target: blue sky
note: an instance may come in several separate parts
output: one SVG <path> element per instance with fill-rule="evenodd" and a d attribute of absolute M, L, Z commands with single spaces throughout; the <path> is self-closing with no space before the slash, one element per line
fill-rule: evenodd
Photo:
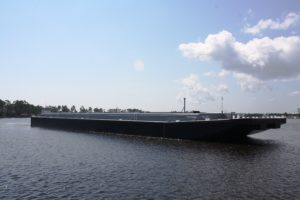
<path fill-rule="evenodd" d="M 296 112 L 296 108 L 300 106 L 300 64 L 298 68 L 300 51 L 298 46 L 300 34 L 300 1 L 234 1 L 158 0 L 140 1 L 136 0 L 78 1 L 10 1 L 0 1 L 0 92 L 0 99 L 24 99 L 33 104 L 46 105 L 68 105 L 100 107 L 105 108 L 137 108 L 150 111 L 180 111 L 182 107 L 182 98 L 187 97 L 187 109 L 211 112 L 220 112 L 220 98 L 224 95 L 224 110 L 230 112 Z"/>

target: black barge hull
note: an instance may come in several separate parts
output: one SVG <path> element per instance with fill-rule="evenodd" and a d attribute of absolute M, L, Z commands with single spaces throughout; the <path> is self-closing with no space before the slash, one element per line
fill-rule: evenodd
<path fill-rule="evenodd" d="M 285 118 L 262 118 L 232 119 L 210 120 L 186 121 L 179 122 L 153 121 L 116 120 L 92 119 L 64 118 L 58 117 L 47 117 L 39 116 L 37 117 L 31 117 L 31 126 L 36 127 L 42 127 L 59 129 L 70 130 L 88 131 L 99 132 L 103 132 L 123 134 L 145 136 L 168 138 L 187 139 L 191 140 L 210 139 L 225 139 L 246 137 L 247 135 L 252 134 L 270 129 L 280 128 L 281 124 L 287 123 Z"/>

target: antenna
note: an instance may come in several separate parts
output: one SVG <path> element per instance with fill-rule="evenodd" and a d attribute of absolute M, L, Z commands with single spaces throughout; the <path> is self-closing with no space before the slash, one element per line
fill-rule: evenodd
<path fill-rule="evenodd" d="M 223 115 L 223 101 L 224 99 L 222 95 L 221 100 L 221 112 Z"/>
<path fill-rule="evenodd" d="M 184 98 L 184 105 L 182 111 L 183 112 L 185 113 L 186 111 L 186 98 L 184 96 L 183 100 Z"/>
<path fill-rule="evenodd" d="M 184 109 L 183 107 L 184 110 L 184 114 L 186 111 L 186 98 L 184 98 Z"/>

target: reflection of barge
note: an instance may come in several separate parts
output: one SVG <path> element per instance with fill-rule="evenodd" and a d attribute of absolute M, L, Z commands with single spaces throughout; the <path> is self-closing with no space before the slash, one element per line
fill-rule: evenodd
<path fill-rule="evenodd" d="M 275 128 L 280 128 L 280 125 L 286 123 L 286 118 L 250 118 L 232 119 L 231 116 L 223 114 L 171 113 L 51 113 L 47 114 L 43 114 L 39 116 L 31 117 L 31 126 L 45 127 L 52 128 L 76 130 L 117 133 L 122 134 L 148 136 L 169 138 L 192 139 L 223 139 L 243 137 L 247 135 Z"/>

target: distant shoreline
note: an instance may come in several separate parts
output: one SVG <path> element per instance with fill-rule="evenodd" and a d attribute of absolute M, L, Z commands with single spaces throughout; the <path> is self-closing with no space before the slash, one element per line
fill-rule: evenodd
<path fill-rule="evenodd" d="M 65 105 L 51 106 L 44 106 L 46 107 L 31 104 L 24 100 L 16 100 L 12 102 L 8 100 L 0 100 L 0 118 L 25 118 L 30 117 L 34 115 L 38 115 L 43 112 L 62 113 L 60 112 L 73 113 L 144 113 L 149 111 L 144 111 L 140 109 L 134 108 L 121 109 L 119 108 L 108 109 L 87 107 L 82 106 L 77 110 L 74 105 L 69 108 L 69 107 Z M 300 114 L 283 112 L 284 113 L 233 113 L 231 114 L 238 115 L 241 117 L 261 117 L 284 116 L 289 119 L 300 119 Z M 191 111 L 188 113 L 201 113 L 203 112 L 197 111 Z M 172 112 L 178 112 L 176 111 L 169 111 Z"/>

